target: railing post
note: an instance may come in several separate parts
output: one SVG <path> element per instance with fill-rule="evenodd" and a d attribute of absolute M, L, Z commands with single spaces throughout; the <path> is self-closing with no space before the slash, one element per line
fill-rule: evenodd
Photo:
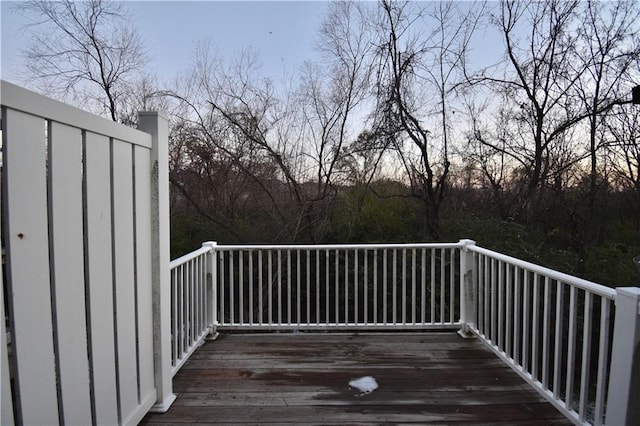
<path fill-rule="evenodd" d="M 640 287 L 627 287 L 625 288 L 616 288 L 615 311 L 615 317 L 609 386 L 606 410 L 606 425 L 638 425 L 640 420 Z"/>
<path fill-rule="evenodd" d="M 171 358 L 171 289 L 169 265 L 170 264 L 169 201 L 168 136 L 168 124 L 166 119 L 156 112 L 141 112 L 137 115 L 139 120 L 138 129 L 152 135 L 152 171 L 151 182 L 152 194 L 151 207 L 152 215 L 151 219 L 152 233 L 152 264 L 154 356 L 155 384 L 157 392 L 157 402 L 151 409 L 152 412 L 166 412 L 177 397 L 172 391 Z"/>
<path fill-rule="evenodd" d="M 210 249 L 207 255 L 206 261 L 207 277 L 207 293 L 209 296 L 207 318 L 210 329 L 210 333 L 208 339 L 215 339 L 218 334 L 216 330 L 218 324 L 217 317 L 217 251 L 216 253 L 217 242 L 206 242 L 201 245 Z"/>
<path fill-rule="evenodd" d="M 477 299 L 475 281 L 476 274 L 474 258 L 474 253 L 468 248 L 475 245 L 475 241 L 466 239 L 458 241 L 462 246 L 460 253 L 460 318 L 461 328 L 457 333 L 464 338 L 469 338 L 473 336 L 469 326 L 471 324 L 475 325 L 476 317 L 476 301 Z"/>

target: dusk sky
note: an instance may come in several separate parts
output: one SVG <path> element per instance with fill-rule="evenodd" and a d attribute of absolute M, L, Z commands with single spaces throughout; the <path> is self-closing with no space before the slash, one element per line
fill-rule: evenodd
<path fill-rule="evenodd" d="M 244 47 L 251 47 L 259 52 L 263 65 L 263 72 L 269 77 L 280 78 L 285 72 L 291 74 L 306 60 L 315 58 L 314 43 L 318 28 L 327 7 L 327 1 L 181 1 L 140 1 L 126 3 L 130 10 L 134 13 L 133 20 L 145 42 L 150 58 L 149 68 L 162 79 L 171 79 L 181 70 L 187 69 L 192 59 L 194 47 L 198 41 L 211 39 L 223 57 L 230 57 Z M 25 36 L 21 29 L 26 21 L 11 10 L 11 2 L 1 1 L 2 78 L 23 85 L 21 66 L 20 50 L 24 45 Z"/>

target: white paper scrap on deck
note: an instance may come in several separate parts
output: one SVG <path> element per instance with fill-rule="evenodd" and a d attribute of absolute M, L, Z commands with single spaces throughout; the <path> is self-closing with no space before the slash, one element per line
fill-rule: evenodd
<path fill-rule="evenodd" d="M 373 392 L 374 390 L 378 388 L 378 384 L 374 377 L 370 376 L 367 376 L 352 380 L 348 383 L 350 387 L 358 389 L 361 392 L 355 396 L 359 396 Z"/>

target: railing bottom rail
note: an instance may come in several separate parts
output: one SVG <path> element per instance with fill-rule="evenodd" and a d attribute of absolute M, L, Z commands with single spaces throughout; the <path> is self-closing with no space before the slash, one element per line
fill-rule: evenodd
<path fill-rule="evenodd" d="M 250 325 L 244 324 L 235 324 L 217 325 L 215 329 L 221 332 L 234 331 L 263 331 L 267 332 L 288 331 L 298 331 L 302 332 L 311 331 L 408 331 L 436 331 L 457 330 L 461 328 L 461 323 L 443 324 L 355 324 L 340 323 L 336 324 L 254 324 Z"/>

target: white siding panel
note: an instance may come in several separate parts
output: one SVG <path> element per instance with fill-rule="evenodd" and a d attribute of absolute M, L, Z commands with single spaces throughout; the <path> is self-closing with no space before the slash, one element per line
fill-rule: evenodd
<path fill-rule="evenodd" d="M 121 417 L 126 420 L 138 405 L 138 385 L 135 322 L 135 310 L 134 249 L 132 154 L 132 145 L 115 139 L 112 143 L 113 218 L 114 265 L 116 302 L 117 342 Z"/>
<path fill-rule="evenodd" d="M 1 329 L 2 424 L 136 424 L 156 400 L 154 357 L 152 235 L 151 135 L 95 116 L 2 81 L 2 102 L 5 181 L 4 207 L 7 254 L 7 276 L 1 284 L 7 289 L 5 302 L 11 318 L 11 330 Z M 16 380 L 15 396 L 11 394 L 11 374 Z M 17 416 L 12 418 L 14 401 Z"/>
<path fill-rule="evenodd" d="M 18 111 L 28 112 L 35 116 L 44 117 L 51 120 L 79 128 L 89 129 L 95 133 L 114 138 L 125 140 L 131 143 L 151 148 L 152 144 L 150 135 L 130 127 L 123 125 L 52 99 L 48 98 L 5 81 L 1 81 L 0 85 L 2 94 L 2 105 Z"/>
<path fill-rule="evenodd" d="M 48 241 L 46 164 L 45 121 L 29 115 L 6 109 L 4 117 L 4 137 L 6 141 L 4 163 L 6 170 L 8 204 L 6 211 L 9 217 L 6 242 L 9 254 L 12 298 L 15 353 L 17 357 L 17 370 L 21 400 L 22 422 L 26 424 L 58 424 L 58 415 L 51 304 Z"/>
<path fill-rule="evenodd" d="M 90 313 L 93 381 L 95 402 L 95 424 L 113 425 L 118 423 L 114 326 L 114 312 L 112 266 L 112 249 L 110 185 L 110 140 L 106 137 L 87 132 L 85 139 L 86 213 L 87 230 L 86 241 L 87 275 L 89 283 Z"/>
<path fill-rule="evenodd" d="M 136 243 L 138 310 L 138 338 L 141 400 L 155 391 L 154 377 L 153 330 L 152 291 L 151 225 L 151 167 L 150 150 L 142 147 L 134 147 L 135 173 L 135 190 L 136 198 L 135 202 L 136 218 Z"/>
<path fill-rule="evenodd" d="M 52 122 L 50 129 L 49 142 L 50 168 L 50 195 L 53 243 L 53 269 L 57 318 L 57 332 L 61 395 L 63 406 L 65 424 L 91 424 L 91 414 L 86 324 L 84 275 L 83 223 L 82 202 L 82 130 Z"/>
<path fill-rule="evenodd" d="M 8 362 L 8 354 L 5 323 L 4 294 L 4 287 L 3 274 L 0 272 L 0 342 L 1 364 L 0 376 L 1 384 L 0 419 L 0 424 L 8 426 L 14 425 L 13 409 L 10 382 L 10 372 Z M 0 227 L 2 221 L 0 219 Z"/>

